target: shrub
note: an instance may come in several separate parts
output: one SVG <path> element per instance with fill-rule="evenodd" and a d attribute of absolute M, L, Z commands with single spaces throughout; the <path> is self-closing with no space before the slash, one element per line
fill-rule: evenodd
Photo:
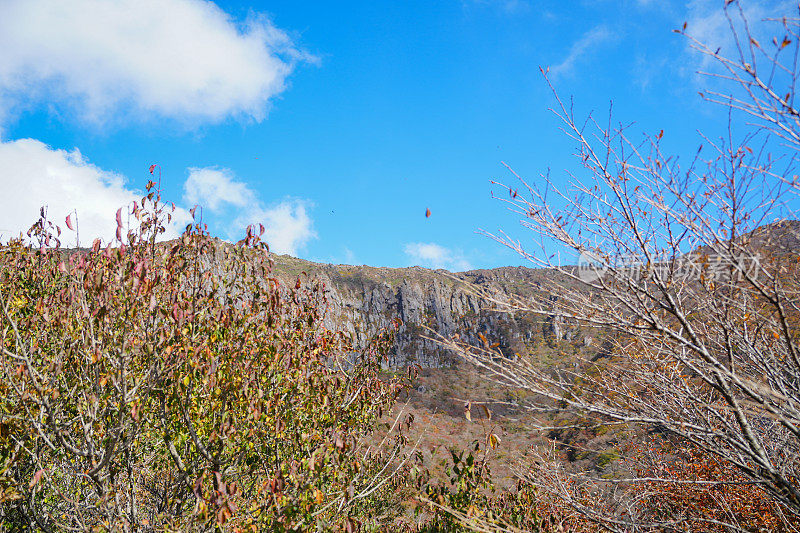
<path fill-rule="evenodd" d="M 28 234 L 39 246 L 21 238 L 0 246 L 0 295 L 2 346 L 0 357 L 0 525 L 41 530 L 264 530 L 287 531 L 341 525 L 351 529 L 392 503 L 385 482 L 394 470 L 386 463 L 404 442 L 398 432 L 386 436 L 381 446 L 370 445 L 378 418 L 392 407 L 405 382 L 401 378 L 381 379 L 378 371 L 389 339 L 378 338 L 358 353 L 342 335 L 321 326 L 325 305 L 322 284 L 299 280 L 291 287 L 282 286 L 272 277 L 269 254 L 252 227 L 236 246 L 211 238 L 200 224 L 191 224 L 177 241 L 157 243 L 169 216 L 152 181 L 145 197 L 131 209 L 139 227 L 127 234 L 127 243 L 70 252 L 46 245 L 55 243 L 60 231 L 43 216 Z"/>

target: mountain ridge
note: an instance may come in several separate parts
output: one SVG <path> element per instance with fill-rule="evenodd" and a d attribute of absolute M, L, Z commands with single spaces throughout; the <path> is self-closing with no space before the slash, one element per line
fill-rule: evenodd
<path fill-rule="evenodd" d="M 547 317 L 509 313 L 493 309 L 478 293 L 487 290 L 502 297 L 530 295 L 532 291 L 540 290 L 553 273 L 547 270 L 522 267 L 499 267 L 491 269 L 478 269 L 454 273 L 441 269 L 429 269 L 417 266 L 397 268 L 326 264 L 313 262 L 284 255 L 272 254 L 275 277 L 289 282 L 304 274 L 325 283 L 328 303 L 325 325 L 350 333 L 357 347 L 365 345 L 368 339 L 381 330 L 391 328 L 393 323 L 399 321 L 393 352 L 388 363 L 389 367 L 401 367 L 415 364 L 432 368 L 452 365 L 455 360 L 437 343 L 426 338 L 430 334 L 425 327 L 445 336 L 460 333 L 466 340 L 477 342 L 480 334 L 510 356 L 523 351 L 528 344 L 549 340 L 574 340 L 576 328 L 567 328 L 555 313 Z"/>
<path fill-rule="evenodd" d="M 446 337 L 458 332 L 467 342 L 481 343 L 480 335 L 508 356 L 567 341 L 577 349 L 594 343 L 592 332 L 564 320 L 557 311 L 558 294 L 548 291 L 551 286 L 573 282 L 555 277 L 564 276 L 551 269 L 510 266 L 454 272 L 417 266 L 395 268 L 318 263 L 285 255 L 272 254 L 275 277 L 290 283 L 303 274 L 325 283 L 327 289 L 328 309 L 325 320 L 326 326 L 344 331 L 352 336 L 356 347 L 364 346 L 371 336 L 399 321 L 393 351 L 387 364 L 391 367 L 401 367 L 413 364 L 433 368 L 453 365 L 456 359 L 437 343 L 428 339 L 428 328 Z M 800 251 L 800 220 L 783 220 L 760 226 L 738 238 L 750 249 L 780 256 Z M 552 301 L 552 312 L 544 315 L 510 313 L 494 309 L 479 294 L 488 292 L 503 298 L 537 296 L 538 300 Z"/>

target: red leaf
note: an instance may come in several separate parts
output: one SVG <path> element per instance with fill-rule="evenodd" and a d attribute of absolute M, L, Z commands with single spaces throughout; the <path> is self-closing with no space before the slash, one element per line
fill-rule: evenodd
<path fill-rule="evenodd" d="M 116 220 L 118 228 L 120 228 L 123 226 L 122 219 L 122 212 L 123 208 L 119 208 L 116 213 Z"/>
<path fill-rule="evenodd" d="M 116 236 L 117 240 L 121 242 L 122 240 L 122 229 L 124 229 L 120 226 L 118 226 L 116 230 Z"/>
<path fill-rule="evenodd" d="M 153 164 L 149 167 L 149 173 L 152 174 L 153 174 L 156 166 L 157 165 Z"/>
<path fill-rule="evenodd" d="M 72 215 L 71 214 L 67 216 L 65 220 L 66 225 L 70 230 L 75 231 L 74 225 L 73 224 L 71 218 Z"/>
<path fill-rule="evenodd" d="M 264 234 L 265 230 L 265 229 L 264 225 L 260 223 L 259 225 L 260 231 L 259 235 L 262 236 Z"/>
<path fill-rule="evenodd" d="M 431 212 L 429 208 L 426 208 L 426 212 L 425 214 L 426 218 L 429 218 L 431 216 Z"/>

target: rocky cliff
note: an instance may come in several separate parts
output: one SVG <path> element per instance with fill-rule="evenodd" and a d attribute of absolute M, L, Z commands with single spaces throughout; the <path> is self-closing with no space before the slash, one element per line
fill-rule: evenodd
<path fill-rule="evenodd" d="M 514 315 L 493 310 L 491 304 L 479 296 L 480 289 L 489 289 L 499 295 L 525 295 L 541 289 L 546 272 L 522 267 L 505 267 L 488 270 L 478 270 L 452 274 L 442 270 L 431 270 L 419 267 L 397 268 L 319 264 L 287 256 L 275 255 L 275 275 L 288 281 L 306 275 L 326 283 L 328 303 L 327 325 L 350 333 L 357 346 L 363 345 L 374 333 L 391 326 L 396 319 L 400 323 L 389 365 L 395 367 L 417 364 L 423 367 L 450 366 L 455 359 L 434 341 L 422 337 L 431 335 L 425 327 L 446 336 L 458 333 L 471 342 L 478 342 L 480 333 L 492 344 L 499 343 L 499 348 L 511 358 L 532 343 L 575 339 L 576 329 L 565 326 L 558 315 Z"/>

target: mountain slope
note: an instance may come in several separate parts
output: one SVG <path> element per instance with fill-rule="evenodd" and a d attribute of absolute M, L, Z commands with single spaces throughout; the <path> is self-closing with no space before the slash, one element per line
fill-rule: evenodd
<path fill-rule="evenodd" d="M 525 296 L 541 289 L 551 272 L 521 267 L 505 267 L 452 274 L 443 270 L 431 270 L 420 267 L 396 268 L 319 264 L 287 256 L 274 255 L 276 277 L 288 282 L 304 274 L 324 282 L 328 290 L 327 324 L 350 333 L 359 347 L 373 334 L 399 320 L 400 324 L 389 365 L 395 367 L 417 364 L 423 367 L 450 366 L 454 359 L 437 344 L 422 337 L 432 335 L 425 327 L 446 336 L 457 333 L 476 343 L 482 334 L 490 344 L 499 343 L 500 350 L 509 355 L 522 351 L 528 345 L 554 340 L 574 340 L 578 330 L 564 326 L 558 315 L 542 316 L 522 316 L 492 310 L 475 290 L 491 290 L 502 296 L 512 295 Z"/>

